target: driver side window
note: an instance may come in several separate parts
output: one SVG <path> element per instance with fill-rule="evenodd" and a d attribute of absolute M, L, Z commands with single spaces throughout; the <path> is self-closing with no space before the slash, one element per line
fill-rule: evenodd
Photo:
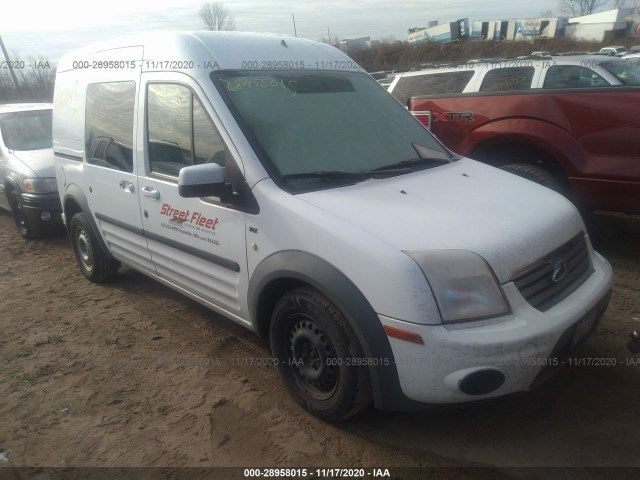
<path fill-rule="evenodd" d="M 221 138 L 218 134 L 212 121 L 198 98 L 192 95 L 193 115 L 193 139 L 195 164 L 208 163 L 216 163 L 223 167 L 225 166 L 225 148 Z"/>
<path fill-rule="evenodd" d="M 181 168 L 187 166 L 208 163 L 217 163 L 223 167 L 225 162 L 225 148 L 222 140 L 201 102 L 190 89 L 182 85 L 153 83 L 147 86 L 147 128 L 148 136 L 147 143 L 150 172 L 177 177 Z"/>

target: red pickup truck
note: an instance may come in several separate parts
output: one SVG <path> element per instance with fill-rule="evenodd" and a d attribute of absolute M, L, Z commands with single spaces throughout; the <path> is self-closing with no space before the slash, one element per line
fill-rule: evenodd
<path fill-rule="evenodd" d="M 543 80 L 554 72 L 552 68 L 533 73 L 532 78 L 522 82 L 522 67 L 511 67 L 513 71 L 497 76 L 494 82 L 505 88 L 478 88 L 482 81 L 464 93 L 412 96 L 407 102 L 408 107 L 445 145 L 458 154 L 479 160 L 523 176 L 567 194 L 579 207 L 590 210 L 601 209 L 640 214 L 640 86 L 634 86 L 635 77 L 626 77 L 628 85 L 614 83 L 589 85 L 581 84 L 572 88 L 548 88 L 562 86 Z M 582 74 L 588 80 L 598 74 Z M 529 88 L 517 88 L 524 83 Z"/>

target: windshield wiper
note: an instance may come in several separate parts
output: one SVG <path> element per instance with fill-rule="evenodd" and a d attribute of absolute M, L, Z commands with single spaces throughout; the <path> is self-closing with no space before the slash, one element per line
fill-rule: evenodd
<path fill-rule="evenodd" d="M 368 173 L 371 173 L 383 171 L 393 171 L 397 170 L 409 172 L 414 170 L 410 167 L 417 166 L 436 166 L 448 163 L 450 163 L 451 160 L 439 158 L 424 158 L 420 157 L 401 161 L 396 163 L 382 166 L 368 171 Z"/>
<path fill-rule="evenodd" d="M 363 172 L 328 171 L 304 172 L 306 173 L 287 174 L 283 175 L 283 179 L 306 179 L 337 180 L 344 180 L 357 182 L 373 178 L 385 178 L 391 175 L 395 175 L 412 172 L 411 168 L 392 168 L 394 169 L 376 171 L 375 169 Z"/>
<path fill-rule="evenodd" d="M 369 175 L 364 173 L 340 171 L 316 171 L 314 172 L 308 172 L 289 174 L 282 175 L 282 178 L 287 179 L 304 179 L 308 178 L 329 179 L 348 179 L 363 180 L 369 178 Z"/>
<path fill-rule="evenodd" d="M 375 168 L 368 171 L 370 173 L 382 171 L 405 170 L 412 171 L 412 166 L 427 167 L 431 167 L 449 163 L 456 157 L 449 156 L 446 151 L 442 151 L 414 143 L 411 143 L 418 155 L 418 157 Z"/>

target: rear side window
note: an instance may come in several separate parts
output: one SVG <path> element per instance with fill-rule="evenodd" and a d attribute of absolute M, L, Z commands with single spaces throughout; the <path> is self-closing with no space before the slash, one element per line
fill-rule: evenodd
<path fill-rule="evenodd" d="M 406 105 L 408 100 L 413 96 L 447 94 L 456 94 L 462 92 L 473 76 L 474 70 L 466 70 L 457 72 L 440 73 L 412 76 L 401 77 L 391 93 L 402 103 Z"/>
<path fill-rule="evenodd" d="M 133 125 L 136 83 L 132 82 L 118 82 L 89 84 L 87 88 L 85 118 L 85 150 L 88 163 L 104 167 L 131 173 L 133 169 L 132 149 L 133 143 Z"/>
<path fill-rule="evenodd" d="M 630 58 L 623 61 L 609 61 L 602 64 L 603 67 L 609 72 L 616 76 L 616 77 L 622 84 L 629 85 L 640 85 L 640 58 Z"/>
<path fill-rule="evenodd" d="M 610 85 L 602 77 L 589 68 L 575 65 L 560 65 L 550 67 L 547 72 L 544 82 L 543 88 L 585 88 L 599 86 Z"/>
<path fill-rule="evenodd" d="M 498 68 L 490 70 L 486 73 L 480 88 L 480 92 L 492 92 L 516 90 L 523 90 L 530 89 L 535 71 L 535 67 L 512 67 L 508 68 Z"/>
<path fill-rule="evenodd" d="M 200 101 L 188 87 L 176 84 L 154 84 L 148 85 L 147 96 L 147 120 L 149 163 L 151 172 L 178 177 L 180 169 L 186 166 L 208 163 L 217 163 L 223 167 L 225 166 L 225 147 L 211 119 Z"/>

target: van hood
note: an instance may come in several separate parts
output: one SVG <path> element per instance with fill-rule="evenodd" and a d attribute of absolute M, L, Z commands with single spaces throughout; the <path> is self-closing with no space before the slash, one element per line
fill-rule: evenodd
<path fill-rule="evenodd" d="M 453 163 L 386 179 L 373 179 L 355 185 L 300 194 L 298 197 L 354 225 L 394 247 L 404 251 L 421 251 L 439 249 L 462 249 L 472 251 L 480 255 L 490 264 L 501 284 L 509 281 L 513 272 L 535 261 L 560 246 L 585 229 L 578 211 L 566 198 L 544 187 L 514 175 L 469 159 L 464 158 Z"/>
<path fill-rule="evenodd" d="M 55 172 L 53 150 L 52 148 L 47 148 L 45 149 L 22 151 L 12 151 L 14 157 L 17 159 L 30 169 L 34 176 L 45 178 L 48 177 L 55 177 Z"/>

